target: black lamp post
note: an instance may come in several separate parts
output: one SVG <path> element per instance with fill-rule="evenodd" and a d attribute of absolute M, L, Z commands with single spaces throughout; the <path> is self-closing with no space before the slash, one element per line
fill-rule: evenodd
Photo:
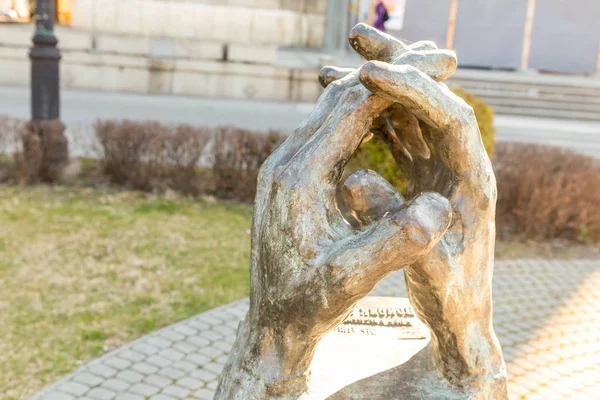
<path fill-rule="evenodd" d="M 50 120 L 59 119 L 60 96 L 59 91 L 59 70 L 60 52 L 56 46 L 58 42 L 54 34 L 55 0 L 37 0 L 35 20 L 35 33 L 33 39 L 33 46 L 29 54 L 31 61 L 31 96 L 32 120 Z"/>
<path fill-rule="evenodd" d="M 35 33 L 33 39 L 33 46 L 29 54 L 31 61 L 31 120 L 27 125 L 24 137 L 24 153 L 25 161 L 30 167 L 30 176 L 24 179 L 31 181 L 35 180 L 52 181 L 58 178 L 61 170 L 68 161 L 68 144 L 64 134 L 65 127 L 60 121 L 59 63 L 61 56 L 57 46 L 58 41 L 54 35 L 55 0 L 37 0 L 36 4 L 35 27 Z"/>

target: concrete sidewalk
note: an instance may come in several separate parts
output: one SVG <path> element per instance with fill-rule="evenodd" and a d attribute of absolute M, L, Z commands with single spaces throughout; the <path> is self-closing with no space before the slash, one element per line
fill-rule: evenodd
<path fill-rule="evenodd" d="M 295 103 L 237 100 L 159 95 L 146 95 L 119 93 L 76 91 L 63 90 L 62 95 L 62 119 L 70 128 L 76 127 L 72 134 L 91 136 L 90 125 L 98 119 L 158 120 L 167 123 L 186 123 L 202 126 L 229 125 L 252 130 L 263 131 L 274 129 L 290 132 L 305 118 L 309 115 L 314 105 L 310 103 Z M 518 141 L 543 143 L 569 147 L 588 154 L 600 156 L 600 122 L 566 120 L 498 115 L 495 120 L 499 141 Z M 29 92 L 28 88 L 0 87 L 0 113 L 19 118 L 29 118 Z M 89 141 L 90 137 L 80 137 L 78 142 L 85 143 Z M 75 144 L 74 154 L 84 151 Z"/>

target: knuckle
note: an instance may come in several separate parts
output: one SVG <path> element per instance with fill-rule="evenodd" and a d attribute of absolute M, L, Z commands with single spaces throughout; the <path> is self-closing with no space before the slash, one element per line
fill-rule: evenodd
<path fill-rule="evenodd" d="M 336 77 L 333 76 L 333 71 L 330 69 L 332 68 L 324 67 L 319 74 L 319 81 L 322 87 L 325 88 L 337 82 Z"/>
<path fill-rule="evenodd" d="M 434 240 L 434 236 L 433 231 L 429 230 L 422 226 L 417 226 L 413 225 L 405 227 L 407 236 L 409 242 L 415 245 L 425 248 L 429 247 L 433 244 Z"/>
<path fill-rule="evenodd" d="M 273 184 L 277 186 L 279 188 L 288 188 L 292 182 L 290 178 L 289 179 L 289 174 L 285 168 L 280 167 L 280 168 L 275 169 L 273 172 Z"/>
<path fill-rule="evenodd" d="M 300 174 L 295 171 L 291 168 L 287 167 L 281 167 L 276 169 L 273 175 L 273 189 L 280 191 L 293 192 L 297 192 L 303 190 L 307 185 L 307 174 Z"/>
<path fill-rule="evenodd" d="M 344 266 L 339 261 L 334 258 L 326 265 L 327 269 L 327 276 L 331 282 L 339 282 L 343 280 L 347 275 Z"/>
<path fill-rule="evenodd" d="M 331 289 L 346 296 L 350 296 L 356 294 L 360 289 L 359 280 L 361 279 L 357 275 L 350 272 L 346 265 L 342 265 L 338 263 L 331 263 L 327 265 L 327 277 L 329 285 Z"/>
<path fill-rule="evenodd" d="M 461 106 L 461 110 L 467 120 L 471 121 L 476 121 L 476 115 L 474 110 L 472 106 L 463 101 L 463 103 Z"/>
<path fill-rule="evenodd" d="M 420 51 L 437 50 L 438 48 L 436 44 L 432 41 L 427 40 L 424 40 L 416 42 L 409 46 L 410 49 Z"/>
<path fill-rule="evenodd" d="M 346 91 L 346 95 L 350 97 L 354 97 L 359 95 L 361 93 L 362 89 L 363 88 L 359 85 L 348 88 Z"/>
<path fill-rule="evenodd" d="M 488 210 L 495 206 L 497 198 L 497 188 L 494 174 L 491 168 L 486 168 L 484 172 L 473 178 L 472 189 L 471 195 L 477 208 L 481 210 Z"/>
<path fill-rule="evenodd" d="M 412 65 L 408 64 L 400 66 L 399 70 L 401 73 L 396 76 L 394 80 L 397 85 L 407 90 L 411 87 L 420 85 L 419 84 L 422 79 L 422 73 L 419 69 Z"/>
<path fill-rule="evenodd" d="M 462 124 L 466 124 L 470 125 L 474 122 L 477 123 L 475 111 L 472 106 L 471 106 L 463 100 L 461 98 L 458 105 L 459 115 L 459 120 Z"/>
<path fill-rule="evenodd" d="M 344 91 L 349 84 L 343 79 L 339 80 L 336 80 L 325 85 L 325 90 L 322 98 L 326 101 L 331 101 L 336 102 L 338 98 Z"/>
<path fill-rule="evenodd" d="M 403 66 L 405 74 L 410 75 L 420 75 L 421 73 L 421 71 L 415 66 L 408 64 L 403 65 Z M 414 53 L 416 57 L 417 55 L 418 57 L 418 53 Z"/>
<path fill-rule="evenodd" d="M 469 105 L 462 99 L 454 94 L 455 107 L 453 107 L 455 111 L 451 114 L 451 118 L 449 120 L 449 128 L 463 131 L 472 130 L 478 126 L 476 117 L 473 108 Z"/>
<path fill-rule="evenodd" d="M 347 89 L 344 93 L 343 97 L 345 101 L 343 105 L 352 105 L 356 106 L 365 100 L 369 93 L 368 89 L 367 89 L 362 85 L 358 85 Z"/>
<path fill-rule="evenodd" d="M 425 40 L 423 41 L 421 41 L 421 47 L 429 49 L 434 50 L 438 48 L 434 41 Z"/>
<path fill-rule="evenodd" d="M 480 205 L 482 209 L 489 209 L 495 206 L 497 199 L 497 188 L 494 176 L 493 177 L 493 173 L 490 178 L 481 182 L 480 185 L 480 194 L 481 192 L 480 201 Z"/>
<path fill-rule="evenodd" d="M 271 153 L 263 163 L 259 169 L 258 173 L 257 180 L 259 184 L 265 184 L 273 181 L 276 168 L 281 156 L 278 148 L 272 154 Z"/>
<path fill-rule="evenodd" d="M 330 91 L 336 92 L 344 88 L 346 84 L 344 80 L 338 80 L 340 79 L 330 82 L 327 86 L 327 88 L 332 88 L 328 91 Z"/>
<path fill-rule="evenodd" d="M 271 180 L 273 176 L 273 170 L 274 168 L 273 163 L 271 157 L 274 155 L 270 155 L 261 166 L 258 173 L 258 180 L 259 182 L 263 182 Z"/>

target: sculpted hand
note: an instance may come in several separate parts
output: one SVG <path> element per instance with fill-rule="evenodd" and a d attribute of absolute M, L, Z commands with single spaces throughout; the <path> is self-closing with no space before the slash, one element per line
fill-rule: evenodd
<path fill-rule="evenodd" d="M 393 271 L 414 264 L 432 250 L 451 222 L 450 202 L 438 194 L 425 192 L 391 211 L 371 220 L 368 229 L 354 230 L 344 219 L 339 211 L 336 194 L 346 164 L 357 149 L 373 123 L 392 103 L 383 96 L 376 96 L 361 84 L 357 70 L 328 86 L 311 115 L 265 162 L 259 175 L 252 233 L 250 310 L 239 328 L 237 338 L 217 390 L 216 399 L 298 399 L 309 391 L 309 367 L 318 341 L 347 317 L 358 301 L 369 293 L 380 280 Z M 391 84 L 404 76 L 404 71 L 380 77 Z M 433 50 L 430 58 L 447 59 L 447 52 Z M 429 67 L 432 74 L 442 75 L 446 72 Z M 326 70 L 321 80 L 328 79 Z M 412 62 L 418 64 L 421 59 L 415 58 Z"/>
<path fill-rule="evenodd" d="M 427 69 L 434 65 L 417 66 L 413 60 L 425 58 L 434 50 L 416 51 L 393 38 L 364 25 L 357 25 L 351 34 L 351 42 L 356 50 L 368 60 L 380 59 L 384 61 L 370 61 L 360 68 L 360 81 L 373 93 L 389 102 L 388 107 L 375 122 L 372 130 L 387 142 L 399 166 L 409 181 L 407 198 L 411 199 L 423 192 L 432 191 L 440 193 L 451 202 L 453 216 L 450 228 L 429 254 L 405 268 L 406 282 L 410 300 L 420 318 L 431 330 L 436 367 L 442 376 L 465 398 L 507 399 L 506 374 L 501 350 L 493 330 L 491 288 L 495 232 L 496 183 L 491 164 L 483 145 L 473 109 L 440 82 L 444 77 L 437 76 Z M 343 192 L 348 207 L 357 221 L 367 228 L 381 215 L 392 213 L 404 204 L 402 196 L 375 174 L 362 171 L 355 174 L 346 181 Z M 328 72 L 329 82 L 350 71 Z M 434 46 L 426 42 L 415 46 Z"/>

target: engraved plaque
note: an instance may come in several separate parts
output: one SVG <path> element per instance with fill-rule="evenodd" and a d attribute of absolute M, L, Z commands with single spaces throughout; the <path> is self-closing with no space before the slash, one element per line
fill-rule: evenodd
<path fill-rule="evenodd" d="M 353 312 L 338 327 L 328 334 L 319 342 L 311 366 L 312 381 L 311 385 L 312 395 L 311 399 L 324 400 L 345 388 L 352 388 L 354 384 L 365 379 L 378 378 L 390 371 L 402 371 L 404 378 L 416 367 L 417 376 L 422 377 L 422 370 L 411 364 L 410 360 L 418 360 L 423 356 L 427 360 L 431 357 L 422 355 L 430 341 L 430 331 L 416 316 L 407 298 L 375 297 L 367 297 L 359 301 Z M 405 397 L 388 396 L 384 391 L 381 397 L 368 395 L 363 397 L 353 397 L 344 392 L 343 396 L 334 399 L 393 399 Z M 379 392 L 378 384 L 373 384 L 374 391 Z M 392 387 L 400 381 L 395 376 Z M 417 364 L 422 365 L 420 360 Z"/>
<path fill-rule="evenodd" d="M 426 334 L 421 323 L 417 318 L 412 307 L 406 298 L 384 298 L 368 297 L 360 302 L 354 310 L 341 325 L 334 329 L 337 333 L 356 334 L 389 339 L 422 339 L 426 338 Z"/>

